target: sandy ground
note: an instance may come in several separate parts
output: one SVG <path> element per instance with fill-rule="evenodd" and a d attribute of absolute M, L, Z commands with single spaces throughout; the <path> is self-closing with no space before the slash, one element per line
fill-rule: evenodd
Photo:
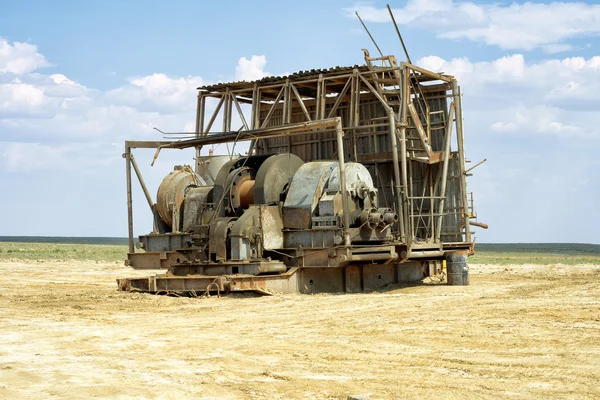
<path fill-rule="evenodd" d="M 122 265 L 90 262 L 39 263 L 1 262 L 0 271 L 0 398 L 176 398 L 255 399 L 302 398 L 344 399 L 350 394 L 370 394 L 372 398 L 600 398 L 600 266 L 471 266 L 471 287 L 452 287 L 431 283 L 378 293 L 343 295 L 279 295 L 271 297 L 190 299 L 116 292 L 115 278 L 137 274 Z"/>

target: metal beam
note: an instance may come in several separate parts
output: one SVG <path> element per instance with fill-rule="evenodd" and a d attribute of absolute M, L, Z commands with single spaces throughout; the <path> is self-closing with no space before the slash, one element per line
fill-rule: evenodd
<path fill-rule="evenodd" d="M 132 205 L 131 170 L 131 149 L 126 146 L 125 151 L 123 155 L 126 161 L 126 175 L 127 197 L 127 203 L 128 225 L 128 247 L 129 253 L 134 253 L 135 249 L 134 245 L 133 232 L 133 214 Z"/>
<path fill-rule="evenodd" d="M 464 139 L 463 132 L 461 95 L 460 88 L 456 80 L 452 80 L 452 84 L 456 116 L 456 122 L 457 140 L 460 171 L 460 179 L 463 204 L 463 215 L 465 230 L 464 229 L 466 243 L 471 241 L 471 233 L 469 227 L 469 216 L 466 181 L 466 170 L 464 146 Z"/>
<path fill-rule="evenodd" d="M 166 142 L 165 146 L 160 146 L 160 148 L 176 148 L 180 149 L 192 147 L 199 145 L 216 144 L 230 142 L 235 140 L 240 141 L 273 137 L 304 133 L 313 129 L 336 128 L 338 121 L 341 125 L 341 117 L 326 119 L 317 121 L 296 123 L 278 126 L 238 132 L 237 131 L 213 134 L 197 139 L 193 139 L 174 142 Z"/>
<path fill-rule="evenodd" d="M 312 119 L 305 105 L 303 100 L 294 84 L 290 84 L 290 86 L 296 97 L 302 110 L 305 115 L 307 119 L 307 121 L 312 121 Z"/>

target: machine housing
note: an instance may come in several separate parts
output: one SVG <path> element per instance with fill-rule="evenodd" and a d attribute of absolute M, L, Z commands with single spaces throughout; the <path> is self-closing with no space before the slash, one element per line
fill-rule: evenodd
<path fill-rule="evenodd" d="M 196 128 L 191 139 L 175 141 L 127 141 L 125 147 L 128 192 L 129 248 L 127 264 L 136 269 L 166 269 L 166 273 L 143 278 L 118 279 L 119 289 L 164 293 L 193 293 L 243 290 L 293 292 L 353 292 L 376 289 L 400 282 L 416 281 L 443 273 L 443 260 L 449 260 L 447 273 L 449 284 L 469 284 L 466 255 L 474 253 L 471 225 L 479 226 L 472 205 L 472 195 L 467 192 L 460 88 L 454 77 L 429 71 L 405 62 L 398 64 L 394 56 L 372 57 L 365 50 L 365 65 L 296 72 L 287 76 L 269 77 L 253 82 L 219 83 L 198 88 Z M 178 166 L 162 181 L 155 202 L 146 188 L 131 149 L 138 148 L 170 149 L 196 147 L 195 166 Z M 154 216 L 154 231 L 138 239 L 143 252 L 135 251 L 132 225 L 131 170 L 133 166 Z M 202 146 L 250 141 L 247 155 L 201 156 Z M 209 114 L 209 99 L 219 99 L 216 108 Z M 212 129 L 218 119 L 223 126 L 219 132 Z"/>

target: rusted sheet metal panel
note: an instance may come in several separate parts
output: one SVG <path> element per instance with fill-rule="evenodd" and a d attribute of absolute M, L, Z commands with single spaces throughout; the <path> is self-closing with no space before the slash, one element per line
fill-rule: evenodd
<path fill-rule="evenodd" d="M 284 76 L 269 76 L 256 81 L 262 85 L 268 85 L 280 83 L 284 83 L 288 78 L 292 81 L 299 81 L 318 78 L 320 74 L 327 75 L 336 75 L 353 73 L 352 72 L 355 68 L 361 71 L 366 71 L 367 69 L 366 65 L 356 65 L 352 66 L 339 66 L 322 69 L 313 69 L 304 71 L 300 71 Z M 207 91 L 220 91 L 224 89 L 229 88 L 233 90 L 247 88 L 252 89 L 254 82 L 242 81 L 235 81 L 233 82 L 229 82 L 203 86 L 197 88 L 198 90 Z"/>
<path fill-rule="evenodd" d="M 263 248 L 266 250 L 277 249 L 281 249 L 284 247 L 282 218 L 280 216 L 278 206 L 264 206 L 260 206 L 260 222 Z"/>
<path fill-rule="evenodd" d="M 356 265 L 350 265 L 345 268 L 345 291 L 349 293 L 358 293 L 363 291 L 362 282 L 362 278 L 361 273 L 362 271 L 360 266 Z"/>
<path fill-rule="evenodd" d="M 397 282 L 396 272 L 394 267 L 389 265 L 374 264 L 363 266 L 362 270 L 363 272 L 363 290 L 370 291 L 393 284 Z"/>
<path fill-rule="evenodd" d="M 463 202 L 460 173 L 460 164 L 457 156 L 450 159 L 446 191 L 446 197 L 445 210 L 446 214 L 443 219 L 441 238 L 441 242 L 461 242 L 465 239 L 462 234 L 463 228 L 463 221 L 462 217 L 463 209 Z"/>
<path fill-rule="evenodd" d="M 311 218 L 315 210 L 332 171 L 337 167 L 338 163 L 329 161 L 324 161 L 305 164 L 299 168 L 290 187 L 283 209 L 283 224 L 286 229 L 309 229 L 311 226 Z"/>
<path fill-rule="evenodd" d="M 209 242 L 210 252 L 215 255 L 217 260 L 227 260 L 227 237 L 228 231 L 235 218 L 218 218 L 215 223 L 214 228 L 210 231 L 210 235 Z"/>
<path fill-rule="evenodd" d="M 126 262 L 126 264 L 134 269 L 166 269 L 170 267 L 170 265 L 181 262 L 185 258 L 180 252 L 144 252 L 142 253 L 129 253 Z"/>
<path fill-rule="evenodd" d="M 180 276 L 165 274 L 141 278 L 129 278 L 117 279 L 119 291 L 137 291 L 168 294 L 170 293 L 200 295 L 207 291 L 215 292 L 238 291 L 251 291 L 255 290 L 288 293 L 298 292 L 298 268 L 292 268 L 283 274 L 258 276 L 246 275 L 207 276 L 201 275 L 190 275 Z"/>

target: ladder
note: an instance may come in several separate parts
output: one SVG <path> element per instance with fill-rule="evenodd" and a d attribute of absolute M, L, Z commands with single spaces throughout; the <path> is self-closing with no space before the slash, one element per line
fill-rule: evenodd
<path fill-rule="evenodd" d="M 443 129 L 448 122 L 443 110 L 431 112 L 418 80 L 418 73 L 409 69 L 410 73 L 409 85 L 410 87 L 407 107 L 410 124 L 406 131 L 407 151 L 409 159 L 428 164 L 433 164 L 442 161 L 444 156 L 443 151 L 433 151 L 431 144 L 431 116 L 441 114 L 442 121 L 437 123 L 435 129 Z M 402 78 L 397 67 L 397 61 L 394 56 L 370 57 L 368 50 L 363 49 L 366 64 L 370 71 L 377 72 L 371 75 L 377 92 L 394 111 L 398 116 L 403 100 Z M 381 62 L 380 66 L 373 63 Z"/>

